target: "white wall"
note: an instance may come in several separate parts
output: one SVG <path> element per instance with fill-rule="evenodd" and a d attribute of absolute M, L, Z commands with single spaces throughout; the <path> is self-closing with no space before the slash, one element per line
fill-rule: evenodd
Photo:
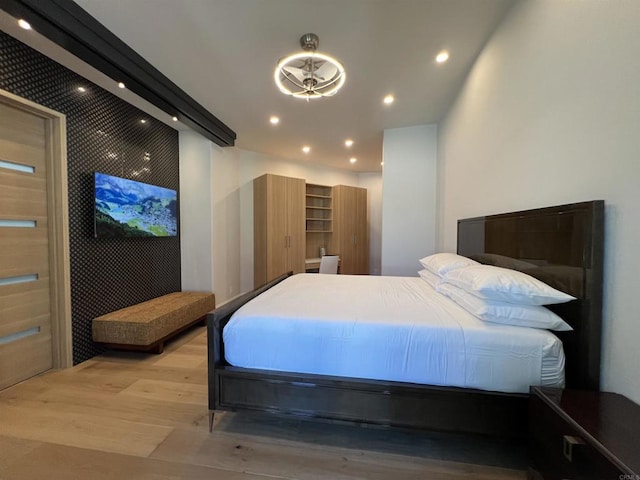
<path fill-rule="evenodd" d="M 210 180 L 213 203 L 212 217 L 213 231 L 212 243 L 209 247 L 213 256 L 213 266 L 214 288 L 217 302 L 220 303 L 241 293 L 240 284 L 241 273 L 239 267 L 242 252 L 239 247 L 242 225 L 241 193 L 239 187 L 239 175 L 238 150 L 231 148 L 221 148 L 212 144 L 210 160 L 212 166 Z"/>
<path fill-rule="evenodd" d="M 435 252 L 437 135 L 437 125 L 422 125 L 411 127 L 384 130 L 383 150 L 382 235 L 382 244 L 381 267 L 383 275 L 416 276 L 419 269 L 418 259 Z"/>
<path fill-rule="evenodd" d="M 181 131 L 179 135 L 180 206 L 180 232 L 181 252 L 182 290 L 190 290 L 213 291 L 214 286 L 212 265 L 213 253 L 210 247 L 212 243 L 212 205 L 210 180 L 211 176 L 211 167 L 210 154 L 211 142 L 197 134 L 189 131 Z"/>
<path fill-rule="evenodd" d="M 620 392 L 640 403 L 640 375 L 636 372 L 640 361 L 640 304 L 637 300 L 640 259 L 637 253 L 640 237 L 640 57 L 640 2 L 621 0 L 610 2 L 595 0 L 569 1 L 537 0 L 519 2 L 514 6 L 483 50 L 440 129 L 439 144 L 439 249 L 454 251 L 456 246 L 456 219 L 465 217 L 596 199 L 606 200 L 605 281 L 604 292 L 603 389 Z"/>
<path fill-rule="evenodd" d="M 253 288 L 253 179 L 265 173 L 269 173 L 305 179 L 309 183 L 328 185 L 339 185 L 362 186 L 369 189 L 370 213 L 373 231 L 370 235 L 373 243 L 371 265 L 379 272 L 380 241 L 379 234 L 381 203 L 379 174 L 358 174 L 347 171 L 287 161 L 279 158 L 235 148 L 219 148 L 194 132 L 180 132 L 181 218 L 182 283 L 183 289 L 215 291 L 217 304 Z"/>

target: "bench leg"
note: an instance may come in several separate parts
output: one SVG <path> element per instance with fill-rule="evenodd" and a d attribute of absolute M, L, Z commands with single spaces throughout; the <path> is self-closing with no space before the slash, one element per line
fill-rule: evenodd
<path fill-rule="evenodd" d="M 209 432 L 211 433 L 213 429 L 214 415 L 215 417 L 215 411 L 211 410 L 209 412 Z"/>
<path fill-rule="evenodd" d="M 164 341 L 163 341 L 158 342 L 151 350 L 152 353 L 159 354 L 163 353 L 164 345 Z"/>

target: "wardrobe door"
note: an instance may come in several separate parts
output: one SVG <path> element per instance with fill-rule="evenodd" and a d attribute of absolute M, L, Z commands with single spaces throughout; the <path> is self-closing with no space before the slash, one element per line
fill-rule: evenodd
<path fill-rule="evenodd" d="M 275 175 L 269 175 L 267 179 L 267 199 L 266 197 L 267 208 L 267 282 L 288 271 L 289 266 L 288 255 L 288 246 L 289 242 L 288 227 L 288 178 Z"/>
<path fill-rule="evenodd" d="M 337 252 L 340 256 L 340 274 L 368 274 L 368 235 L 367 212 L 367 190 L 362 188 L 339 185 L 334 188 L 334 241 L 338 247 Z"/>
<path fill-rule="evenodd" d="M 300 273 L 304 271 L 305 263 L 305 229 L 304 220 L 305 210 L 304 206 L 305 184 L 304 180 L 269 174 L 254 179 L 254 286 L 258 287 L 289 271 Z"/>
<path fill-rule="evenodd" d="M 294 273 L 301 273 L 305 271 L 306 244 L 305 223 L 305 180 L 294 178 L 287 178 L 287 232 L 288 240 L 287 257 L 288 259 L 286 271 L 292 270 Z"/>
<path fill-rule="evenodd" d="M 355 240 L 355 269 L 354 273 L 359 274 L 369 274 L 369 250 L 368 227 L 367 204 L 367 189 L 357 188 L 355 194 L 355 204 L 353 221 L 355 230 L 354 234 Z"/>

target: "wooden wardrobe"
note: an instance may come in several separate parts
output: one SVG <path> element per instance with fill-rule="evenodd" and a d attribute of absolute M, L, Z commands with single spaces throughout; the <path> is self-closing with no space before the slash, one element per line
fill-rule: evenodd
<path fill-rule="evenodd" d="M 340 273 L 345 274 L 369 274 L 369 249 L 367 207 L 367 190 L 362 188 L 339 185 L 333 187 L 333 234 L 332 243 L 333 253 L 338 254 L 341 262 Z"/>
<path fill-rule="evenodd" d="M 257 178 L 253 180 L 254 200 L 254 283 L 256 287 L 262 285 L 284 273 L 291 271 L 298 273 L 304 272 L 305 268 L 305 180 L 269 174 Z"/>

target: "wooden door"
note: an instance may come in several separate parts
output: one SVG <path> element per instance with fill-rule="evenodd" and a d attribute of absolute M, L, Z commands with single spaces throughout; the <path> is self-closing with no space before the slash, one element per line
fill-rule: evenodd
<path fill-rule="evenodd" d="M 49 239 L 49 229 L 47 183 L 47 145 L 46 121 L 42 117 L 0 102 L 0 390 L 53 367 Z"/>
<path fill-rule="evenodd" d="M 355 273 L 355 228 L 353 220 L 353 216 L 356 200 L 354 188 L 348 186 L 340 185 L 335 188 L 335 217 L 334 219 L 336 235 L 338 242 L 340 261 L 340 273 L 345 274 L 351 274 Z"/>
<path fill-rule="evenodd" d="M 344 200 L 345 208 L 345 225 L 344 229 L 345 235 L 345 254 L 346 254 L 343 273 L 348 274 L 357 274 L 356 235 L 356 231 L 357 233 L 355 216 L 357 201 L 357 190 L 353 187 L 346 187 L 345 190 Z"/>
<path fill-rule="evenodd" d="M 289 215 L 288 208 L 288 177 L 273 175 L 268 175 L 267 180 L 267 227 L 268 231 L 267 246 L 267 282 L 286 272 L 289 270 L 288 251 L 289 240 L 288 227 L 288 219 Z"/>
<path fill-rule="evenodd" d="M 295 273 L 302 273 L 305 268 L 305 180 L 267 174 L 254 179 L 254 285 L 257 287 L 291 270 Z"/>
<path fill-rule="evenodd" d="M 344 273 L 344 252 L 343 254 L 344 246 L 344 240 L 343 242 L 344 235 L 343 231 L 344 225 L 343 216 L 344 218 L 343 198 L 344 186 L 338 185 L 333 187 L 333 219 L 332 226 L 333 230 L 332 249 L 330 253 L 339 255 L 341 264 L 339 272 Z"/>
<path fill-rule="evenodd" d="M 254 246 L 254 287 L 258 287 L 266 283 L 267 271 L 266 273 L 267 243 L 266 202 L 266 176 L 258 177 L 253 180 L 253 224 Z"/>
<path fill-rule="evenodd" d="M 359 188 L 355 191 L 356 201 L 354 220 L 355 236 L 355 252 L 356 262 L 355 273 L 360 274 L 369 274 L 369 255 L 368 232 L 367 192 L 367 189 Z"/>
<path fill-rule="evenodd" d="M 367 190 L 363 188 L 340 185 L 334 188 L 334 239 L 337 245 L 341 263 L 340 272 L 344 274 L 368 274 L 368 231 L 367 208 Z"/>
<path fill-rule="evenodd" d="M 287 254 L 288 262 L 286 271 L 292 270 L 294 274 L 305 272 L 306 243 L 305 224 L 305 179 L 287 178 L 287 226 L 288 244 Z"/>

